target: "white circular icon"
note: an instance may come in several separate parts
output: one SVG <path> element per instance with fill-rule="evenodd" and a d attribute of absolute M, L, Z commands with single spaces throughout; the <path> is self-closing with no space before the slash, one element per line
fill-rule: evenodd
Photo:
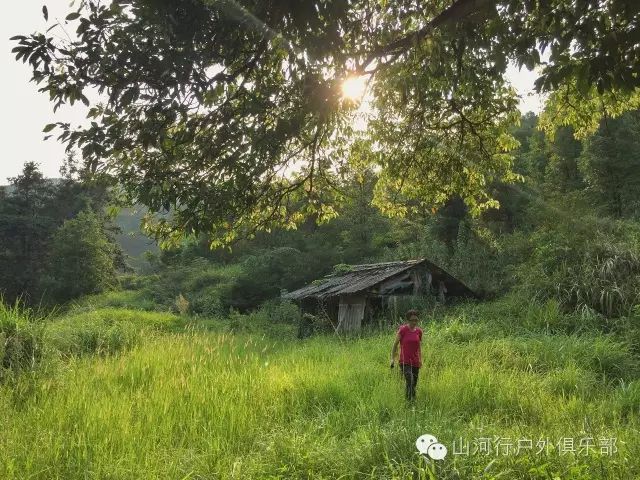
<path fill-rule="evenodd" d="M 434 443 L 430 445 L 427 451 L 427 455 L 434 460 L 441 460 L 445 458 L 447 454 L 447 450 L 446 446 L 440 443 Z"/>
<path fill-rule="evenodd" d="M 437 443 L 437 438 L 430 434 L 424 434 L 419 437 L 416 441 L 416 447 L 418 451 L 422 454 L 428 454 L 428 450 L 431 445 Z"/>
<path fill-rule="evenodd" d="M 439 443 L 436 437 L 430 434 L 423 434 L 416 441 L 416 448 L 421 454 L 435 460 L 443 460 L 446 456 L 448 452 L 446 446 L 441 443 Z"/>

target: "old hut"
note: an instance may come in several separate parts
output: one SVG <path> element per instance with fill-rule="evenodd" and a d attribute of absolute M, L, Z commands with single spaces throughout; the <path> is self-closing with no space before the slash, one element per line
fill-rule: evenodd
<path fill-rule="evenodd" d="M 387 307 L 399 296 L 434 294 L 442 301 L 447 297 L 473 297 L 477 296 L 467 286 L 427 259 L 399 261 L 351 266 L 343 273 L 330 276 L 294 291 L 283 294 L 283 298 L 297 302 L 303 311 L 316 314 L 323 312 L 336 324 L 339 331 L 357 331 L 366 320 L 372 318 L 376 313 Z"/>

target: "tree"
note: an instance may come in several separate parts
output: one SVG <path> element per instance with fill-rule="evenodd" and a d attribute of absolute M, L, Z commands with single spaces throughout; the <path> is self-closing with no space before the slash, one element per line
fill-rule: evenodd
<path fill-rule="evenodd" d="M 531 149 L 530 141 L 535 131 L 538 124 L 538 116 L 533 112 L 528 112 L 521 116 L 519 123 L 513 127 L 511 134 L 518 140 L 519 144 L 517 154 L 521 156 L 527 154 Z M 521 165 L 516 164 L 519 169 L 519 173 L 527 173 L 521 170 L 523 169 Z"/>
<path fill-rule="evenodd" d="M 6 300 L 13 301 L 20 296 L 27 303 L 46 301 L 47 290 L 50 286 L 45 278 L 54 233 L 65 221 L 75 218 L 82 209 L 98 212 L 105 233 L 112 244 L 115 231 L 110 219 L 101 214 L 112 195 L 107 186 L 99 179 L 82 179 L 68 175 L 56 180 L 45 179 L 35 163 L 27 162 L 19 176 L 10 179 L 11 185 L 3 190 L 4 197 L 0 203 L 0 292 Z M 114 252 L 116 262 L 118 269 L 125 269 L 124 255 L 118 247 Z M 72 276 L 68 276 L 69 281 L 74 281 Z"/>
<path fill-rule="evenodd" d="M 636 111 L 624 114 L 621 118 L 604 120 L 596 133 L 585 141 L 586 147 L 580 163 L 587 185 L 587 194 L 598 205 L 603 207 L 606 213 L 617 218 L 638 216 L 640 211 L 640 112 Z"/>
<path fill-rule="evenodd" d="M 79 212 L 83 210 L 102 211 L 115 200 L 112 188 L 113 181 L 103 176 L 86 176 L 79 170 L 74 154 L 68 154 L 60 170 L 61 178 L 56 180 L 55 191 L 55 199 L 52 204 L 52 208 L 55 212 L 55 216 L 63 221 L 72 218 Z"/>
<path fill-rule="evenodd" d="M 39 282 L 46 260 L 49 238 L 56 226 L 56 221 L 53 215 L 52 206 L 54 195 L 54 187 L 50 181 L 44 178 L 34 162 L 25 163 L 22 173 L 16 177 L 10 179 L 10 187 L 0 205 L 0 291 L 8 302 L 24 295 L 24 301 L 37 300 L 41 292 Z"/>
<path fill-rule="evenodd" d="M 546 183 L 558 192 L 565 193 L 579 189 L 582 184 L 582 179 L 578 167 L 578 159 L 582 150 L 582 146 L 581 142 L 575 139 L 572 127 L 560 126 L 557 130 L 548 145 L 549 154 L 548 163 L 546 166 Z"/>
<path fill-rule="evenodd" d="M 96 213 L 89 211 L 83 211 L 74 218 L 65 222 L 55 233 L 52 240 L 47 277 L 47 282 L 55 301 L 62 302 L 88 294 L 99 293 L 115 284 L 117 247 L 106 234 L 103 221 Z"/>
<path fill-rule="evenodd" d="M 443 204 L 453 195 L 459 195 L 474 213 L 496 205 L 487 190 L 494 181 L 513 181 L 511 150 L 517 145 L 507 130 L 517 115 L 515 94 L 503 78 L 509 59 L 528 68 L 541 64 L 540 51 L 551 52 L 537 83 L 539 91 L 554 92 L 572 84 L 578 94 L 596 96 L 613 92 L 608 101 L 631 95 L 640 84 L 640 53 L 636 47 L 640 6 L 632 0 L 553 0 L 542 2 L 514 0 L 397 1 L 365 0 L 238 1 L 186 0 L 85 0 L 66 19 L 77 24 L 77 41 L 65 41 L 48 33 L 14 37 L 16 58 L 32 65 L 34 79 L 56 106 L 77 101 L 90 104 L 86 92 L 96 88 L 106 101 L 90 107 L 91 126 L 75 130 L 63 122 L 46 126 L 45 133 L 59 127 L 59 138 L 71 148 L 80 147 L 89 172 L 109 172 L 122 182 L 131 200 L 148 205 L 153 211 L 172 210 L 172 215 L 147 224 L 159 236 L 168 240 L 184 233 L 204 232 L 224 241 L 276 225 L 295 226 L 302 221 L 295 209 L 300 191 L 313 198 L 321 188 L 331 188 L 329 179 L 350 143 L 355 102 L 341 97 L 340 84 L 351 75 L 362 75 L 374 81 L 375 111 L 372 131 L 379 155 L 373 157 L 380 172 L 376 203 L 391 215 Z M 318 213 L 327 208 L 319 202 L 310 203 Z"/>

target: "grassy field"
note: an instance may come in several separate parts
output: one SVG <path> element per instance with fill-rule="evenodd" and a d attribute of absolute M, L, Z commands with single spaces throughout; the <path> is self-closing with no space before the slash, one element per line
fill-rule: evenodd
<path fill-rule="evenodd" d="M 462 307 L 423 324 L 425 334 L 417 403 L 412 407 L 405 404 L 401 377 L 387 365 L 394 330 L 349 340 L 321 336 L 301 341 L 294 338 L 292 326 L 282 325 L 264 333 L 259 323 L 244 325 L 237 318 L 233 332 L 224 321 L 179 318 L 171 314 L 112 308 L 72 311 L 61 318 L 37 321 L 15 320 L 21 313 L 4 309 L 4 338 L 36 338 L 42 346 L 29 367 L 13 372 L 6 350 L 0 398 L 0 479 L 46 479 L 365 478 L 532 478 L 611 479 L 640 478 L 640 370 L 635 330 L 623 326 L 608 334 L 577 325 L 588 325 L 588 319 L 561 315 L 552 304 L 525 309 L 516 317 L 509 317 L 511 304 Z M 445 460 L 429 464 L 417 454 L 414 442 L 423 433 L 432 433 L 450 449 Z M 607 439 L 615 439 L 615 451 L 609 451 Z"/>

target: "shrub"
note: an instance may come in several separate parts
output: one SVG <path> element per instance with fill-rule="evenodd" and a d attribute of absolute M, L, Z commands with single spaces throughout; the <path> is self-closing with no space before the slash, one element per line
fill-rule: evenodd
<path fill-rule="evenodd" d="M 258 306 L 267 299 L 277 297 L 283 289 L 290 289 L 295 288 L 305 281 L 309 271 L 305 258 L 299 250 L 289 247 L 281 247 L 247 257 L 242 264 L 242 269 L 232 293 L 232 307 L 244 311 Z"/>
<path fill-rule="evenodd" d="M 121 289 L 126 290 L 139 290 L 146 286 L 151 278 L 153 278 L 152 274 L 148 276 L 143 276 L 135 274 L 123 274 L 118 277 L 118 282 Z"/>
<path fill-rule="evenodd" d="M 328 316 L 323 314 L 317 315 L 313 315 L 309 313 L 303 313 L 299 320 L 298 330 L 297 334 L 298 338 L 305 338 L 315 334 L 330 333 L 334 333 L 334 326 Z"/>
<path fill-rule="evenodd" d="M 174 303 L 175 307 L 177 311 L 180 315 L 186 315 L 189 310 L 189 301 L 180 293 L 177 297 Z"/>
<path fill-rule="evenodd" d="M 299 307 L 295 304 L 293 302 L 275 299 L 277 300 L 270 300 L 264 303 L 259 310 L 260 314 L 265 316 L 265 318 L 274 323 L 280 323 L 293 325 L 297 325 L 300 319 L 301 313 Z"/>
<path fill-rule="evenodd" d="M 224 295 L 221 295 L 221 288 L 217 286 L 213 286 L 205 289 L 191 297 L 191 312 L 195 314 L 211 317 L 223 316 L 228 314 L 228 303 L 224 299 Z"/>
<path fill-rule="evenodd" d="M 202 258 L 196 258 L 186 265 L 168 268 L 164 270 L 145 286 L 143 290 L 148 298 L 157 304 L 165 306 L 167 309 L 175 307 L 175 299 L 182 294 L 190 303 L 190 313 L 216 316 L 227 312 L 232 304 L 231 297 L 242 268 L 238 265 L 226 266 L 215 265 Z"/>
<path fill-rule="evenodd" d="M 529 247 L 532 251 L 527 261 L 516 272 L 525 295 L 530 297 L 547 298 L 557 297 L 564 309 L 576 311 L 586 307 L 607 317 L 618 317 L 630 314 L 634 305 L 640 302 L 640 246 L 637 239 L 640 235 L 637 226 L 630 222 L 605 220 L 585 217 L 578 223 L 560 217 L 556 224 L 541 228 L 530 236 Z"/>
<path fill-rule="evenodd" d="M 567 304 L 573 306 L 580 306 L 585 305 L 598 311 L 607 316 L 614 317 L 628 314 L 636 303 L 640 302 L 640 256 L 633 252 L 621 250 L 618 246 L 596 245 L 592 249 L 586 252 L 580 264 L 576 267 L 566 266 L 562 281 L 558 284 L 559 296 Z"/>
<path fill-rule="evenodd" d="M 298 327 L 301 314 L 297 306 L 289 302 L 282 302 L 275 300 L 270 302 L 266 302 L 261 308 L 244 314 L 234 310 L 230 312 L 229 317 L 226 321 L 229 329 L 234 332 L 242 332 L 263 333 L 271 336 L 280 337 L 286 336 L 291 338 Z"/>

